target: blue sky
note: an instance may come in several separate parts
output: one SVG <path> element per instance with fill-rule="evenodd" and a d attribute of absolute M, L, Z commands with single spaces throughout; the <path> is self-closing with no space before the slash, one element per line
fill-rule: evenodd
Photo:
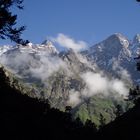
<path fill-rule="evenodd" d="M 101 41 L 110 35 L 117 32 L 123 33 L 125 35 L 129 38 L 132 39 L 135 34 L 140 32 L 140 4 L 133 0 L 24 0 L 24 6 L 25 6 L 23 11 L 21 11 L 14 9 L 15 12 L 18 13 L 18 24 L 27 26 L 26 30 L 24 31 L 22 37 L 29 40 L 34 43 L 40 43 L 49 36 L 56 37 L 58 33 L 62 33 L 67 35 L 77 40 L 82 40 L 86 42 L 90 45 Z M 5 41 L 0 40 L 0 45 L 7 44 L 11 42 L 7 40 Z"/>

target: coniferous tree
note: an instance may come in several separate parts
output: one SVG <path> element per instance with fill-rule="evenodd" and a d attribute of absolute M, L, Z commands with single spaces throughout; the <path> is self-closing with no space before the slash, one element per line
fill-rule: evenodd
<path fill-rule="evenodd" d="M 10 39 L 10 40 L 20 44 L 24 44 L 28 43 L 27 39 L 26 41 L 22 39 L 20 38 L 22 37 L 20 37 L 23 31 L 25 30 L 25 26 L 17 27 L 15 27 L 15 26 L 17 22 L 17 15 L 12 13 L 11 10 L 12 7 L 15 6 L 19 9 L 23 9 L 23 4 L 22 6 L 23 0 L 0 0 L 0 38 L 3 39 Z"/>
<path fill-rule="evenodd" d="M 65 108 L 65 112 L 70 113 L 72 109 L 72 107 L 70 106 L 66 106 Z"/>
<path fill-rule="evenodd" d="M 106 121 L 103 115 L 101 113 L 100 115 L 100 127 L 102 127 L 106 124 L 105 121 Z"/>
<path fill-rule="evenodd" d="M 94 132 L 98 131 L 97 130 L 97 125 L 96 127 L 95 122 L 94 124 L 91 120 L 87 119 L 85 123 L 85 126 L 86 130 Z"/>
<path fill-rule="evenodd" d="M 118 117 L 122 115 L 123 114 L 123 110 L 121 105 L 118 104 L 116 107 L 116 116 Z"/>

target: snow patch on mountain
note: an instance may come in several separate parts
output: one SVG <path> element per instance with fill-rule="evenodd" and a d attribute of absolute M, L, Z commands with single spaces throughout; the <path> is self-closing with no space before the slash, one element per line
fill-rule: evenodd
<path fill-rule="evenodd" d="M 0 49 L 0 55 L 1 55 L 9 50 L 15 49 L 12 47 L 14 46 L 7 45 L 3 45 L 5 46 L 1 46 Z"/>
<path fill-rule="evenodd" d="M 134 58 L 140 55 L 140 35 L 138 34 L 136 34 L 133 40 L 133 42 L 131 46 L 130 47 L 132 52 L 133 58 Z"/>
<path fill-rule="evenodd" d="M 44 94 L 44 98 L 48 98 L 49 96 L 53 96 L 53 94 L 60 94 L 61 97 L 64 93 L 66 95 L 71 103 L 76 102 L 82 101 L 86 97 L 90 97 L 97 94 L 101 94 L 109 96 L 110 94 L 114 93 L 121 96 L 124 94 L 124 96 L 128 96 L 128 87 L 132 86 L 132 81 L 138 81 L 139 74 L 136 70 L 134 61 L 132 57 L 132 50 L 130 46 L 131 44 L 129 40 L 120 33 L 116 33 L 99 43 L 91 47 L 85 51 L 79 52 L 80 49 L 85 48 L 86 45 L 67 36 L 59 35 L 56 39 L 59 44 L 68 49 L 68 51 L 58 52 L 54 45 L 50 41 L 46 40 L 41 44 L 34 44 L 30 43 L 25 46 L 19 45 L 12 48 L 6 47 L 7 51 L 1 51 L 1 61 L 15 71 L 15 73 L 20 75 L 28 82 L 32 82 L 36 80 L 38 84 L 39 83 L 43 83 L 48 94 Z"/>
<path fill-rule="evenodd" d="M 92 63 L 96 63 L 99 67 L 100 69 L 104 70 L 104 72 L 111 74 L 114 76 L 120 77 L 127 80 L 128 81 L 135 81 L 135 84 L 140 75 L 138 71 L 136 69 L 136 63 L 134 59 L 135 58 L 140 54 L 140 35 L 137 34 L 134 38 L 132 42 L 123 35 L 119 33 L 116 33 L 110 36 L 106 39 L 99 43 L 94 45 L 87 51 L 82 52 Z M 117 63 L 117 68 L 114 69 L 114 67 Z M 123 78 L 123 74 L 124 76 L 126 78 Z M 129 82 L 131 83 L 133 82 Z"/>
<path fill-rule="evenodd" d="M 37 55 L 53 54 L 57 54 L 59 53 L 58 51 L 52 43 L 51 41 L 45 40 L 44 43 L 40 44 L 35 44 L 31 43 L 31 42 L 26 45 L 27 46 L 22 45 L 12 46 L 1 46 L 0 49 L 0 55 L 3 55 L 5 53 L 9 53 L 15 51 L 19 51 L 21 53 L 38 54 Z"/>

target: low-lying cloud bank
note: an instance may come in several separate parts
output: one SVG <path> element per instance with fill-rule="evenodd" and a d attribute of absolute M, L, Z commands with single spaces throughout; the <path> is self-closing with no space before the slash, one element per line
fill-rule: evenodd
<path fill-rule="evenodd" d="M 126 98 L 127 98 L 129 91 L 129 90 L 126 84 L 121 80 L 114 78 L 110 79 L 107 77 L 102 75 L 101 73 L 86 72 L 80 75 L 83 81 L 86 85 L 82 91 L 81 92 L 73 91 L 75 90 L 71 91 L 71 92 L 69 96 L 68 104 L 75 106 L 82 102 L 83 101 L 87 98 L 89 98 L 95 95 L 102 95 L 106 97 L 113 97 L 114 99 L 119 97 Z"/>
<path fill-rule="evenodd" d="M 97 94 L 102 94 L 103 92 L 103 94 L 108 96 L 109 95 L 112 93 L 115 93 L 125 97 L 126 96 L 128 95 L 128 90 L 124 82 L 118 79 L 109 79 L 108 77 L 104 76 L 99 73 L 96 73 L 88 72 L 81 75 L 82 78 L 85 82 L 87 86 L 87 88 L 89 92 L 88 91 L 85 95 L 85 93 L 83 93 L 83 96 L 90 97 Z"/>
<path fill-rule="evenodd" d="M 68 74 L 73 72 L 69 70 L 68 71 L 67 63 L 57 56 L 46 55 L 36 56 L 35 58 L 30 54 L 26 52 L 27 53 L 18 53 L 13 56 L 14 55 L 8 56 L 8 57 L 4 55 L 0 58 L 0 62 L 5 65 L 8 66 L 17 73 L 19 72 L 21 68 L 23 68 L 21 72 L 22 73 L 26 73 L 26 77 L 29 74 L 33 75 L 31 76 L 39 79 L 46 84 L 46 79 L 50 76 L 54 74 L 52 73 L 59 71 L 60 69 L 64 69 L 66 70 Z M 121 96 L 126 98 L 128 94 L 129 91 L 126 84 L 124 80 L 114 78 L 110 78 L 101 71 L 100 70 L 95 72 L 87 70 L 87 71 L 80 73 L 79 71 L 79 75 L 85 84 L 84 90 L 80 91 L 75 91 L 71 89 L 69 92 L 69 97 L 68 104 L 75 106 L 76 105 L 80 103 L 84 98 L 88 98 L 94 95 L 102 94 L 106 96 L 110 96 L 113 92 L 114 96 Z M 67 49 L 72 49 L 75 51 L 76 55 L 80 62 L 84 63 L 94 70 L 95 65 L 97 64 L 92 64 L 84 57 L 80 54 L 78 53 L 81 49 L 85 49 L 87 47 L 87 43 L 83 41 L 76 41 L 66 35 L 62 34 L 57 34 L 59 35 L 55 38 L 52 37 L 53 41 L 66 48 Z M 124 72 L 125 77 L 130 78 L 130 77 L 126 70 L 120 69 Z M 123 75 L 121 75 L 122 77 L 121 78 L 123 79 Z M 114 69 L 116 68 L 114 65 Z"/>

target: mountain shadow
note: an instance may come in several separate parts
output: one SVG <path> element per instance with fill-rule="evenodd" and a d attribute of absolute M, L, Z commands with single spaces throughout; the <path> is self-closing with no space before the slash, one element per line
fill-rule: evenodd
<path fill-rule="evenodd" d="M 136 106 L 116 119 L 116 120 L 105 126 L 98 132 L 98 138 L 103 139 L 108 139 L 112 140 L 116 139 L 135 140 L 140 140 L 140 99 L 138 99 L 136 103 Z"/>
<path fill-rule="evenodd" d="M 120 116 L 114 121 L 100 129 L 98 133 L 94 126 L 95 124 L 88 120 L 86 122 L 84 126 L 79 118 L 73 120 L 70 113 L 70 107 L 66 108 L 66 112 L 62 112 L 57 109 L 51 108 L 50 107 L 47 101 L 38 100 L 37 98 L 32 98 L 27 95 L 29 94 L 22 94 L 26 91 L 22 92 L 23 89 L 20 86 L 20 90 L 15 86 L 11 85 L 9 80 L 8 74 L 6 70 L 5 72 L 3 67 L 0 67 L 0 129 L 0 135 L 1 139 L 7 140 L 29 140 L 27 139 L 34 140 L 60 139 L 91 139 L 95 140 L 104 139 L 124 139 L 129 140 L 127 139 L 139 140 L 140 138 L 140 99 L 137 100 L 135 107 L 124 114 L 124 115 Z M 10 79 L 14 84 L 19 85 L 12 79 Z"/>
<path fill-rule="evenodd" d="M 7 78 L 6 74 L 1 66 L 0 71 L 0 122 L 0 126 L 1 130 L 0 137 L 5 140 L 9 139 L 12 140 L 29 140 L 27 139 L 33 140 L 38 139 L 36 140 L 59 139 L 85 138 L 89 138 L 92 135 L 94 135 L 96 130 L 94 129 L 93 125 L 89 120 L 84 127 L 84 125 L 83 125 L 79 119 L 74 120 L 73 121 L 69 111 L 67 109 L 67 112 L 62 112 L 57 109 L 51 108 L 50 107 L 48 103 L 37 99 L 38 98 L 31 98 L 15 88 L 10 86 L 8 76 Z"/>

